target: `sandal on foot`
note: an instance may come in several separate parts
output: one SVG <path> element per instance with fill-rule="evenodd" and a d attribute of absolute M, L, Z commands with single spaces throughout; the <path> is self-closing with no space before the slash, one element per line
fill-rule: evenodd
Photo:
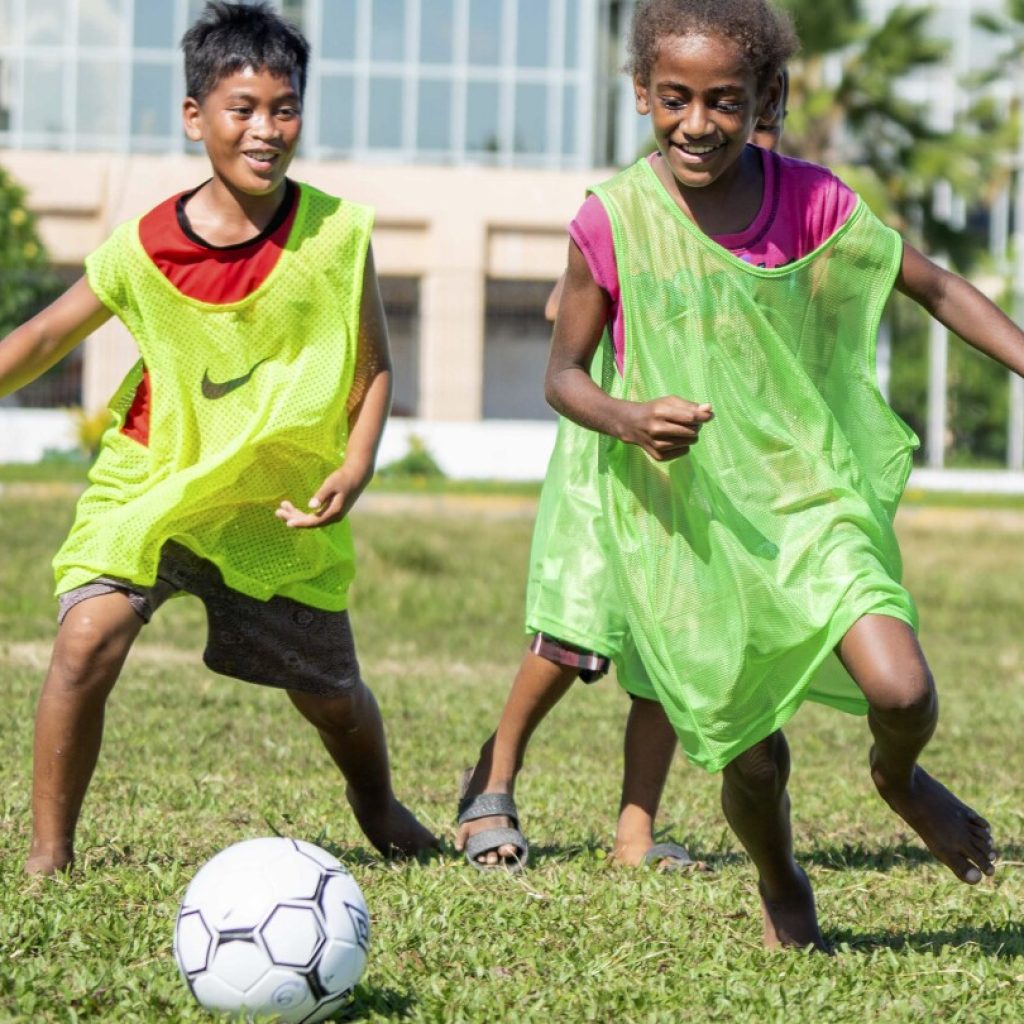
<path fill-rule="evenodd" d="M 643 858 L 643 866 L 652 867 L 660 871 L 680 871 L 695 868 L 699 866 L 690 856 L 685 848 L 675 842 L 661 842 L 653 845 L 645 854 Z"/>
<path fill-rule="evenodd" d="M 501 793 L 485 793 L 472 797 L 466 797 L 459 802 L 458 825 L 484 818 L 498 816 L 510 818 L 514 827 L 484 829 L 467 838 L 464 850 L 466 860 L 479 871 L 506 870 L 511 873 L 517 873 L 527 865 L 529 850 L 527 840 L 519 828 L 518 814 L 514 800 L 510 795 Z M 490 851 L 495 851 L 503 845 L 513 845 L 517 852 L 513 857 L 504 859 L 493 865 L 480 862 L 477 858 Z"/>

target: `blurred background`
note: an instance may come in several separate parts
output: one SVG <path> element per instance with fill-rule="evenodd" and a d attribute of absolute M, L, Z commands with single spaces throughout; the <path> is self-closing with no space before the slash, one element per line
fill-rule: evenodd
<path fill-rule="evenodd" d="M 541 390 L 550 332 L 542 306 L 565 261 L 566 229 L 587 188 L 650 147 L 646 122 L 634 113 L 631 82 L 621 73 L 632 0 L 280 0 L 277 6 L 306 33 L 313 47 L 302 148 L 292 176 L 377 208 L 375 250 L 388 312 L 396 370 L 395 411 L 384 454 L 399 454 L 415 439 L 457 476 L 542 477 L 555 423 Z M 783 152 L 832 166 L 913 243 L 967 275 L 1018 318 L 1024 317 L 1024 134 L 1020 114 L 1024 82 L 1024 0 L 945 0 L 925 6 L 877 0 L 787 0 L 805 48 L 793 64 Z M 0 336 L 80 275 L 82 259 L 119 223 L 205 178 L 205 161 L 179 130 L 183 80 L 178 42 L 203 0 L 0 0 Z M 897 297 L 888 307 L 879 348 L 879 383 L 897 411 L 922 437 L 922 467 L 1002 470 L 1006 486 L 1018 486 L 1024 462 L 1024 389 Z M 106 401 L 138 354 L 120 323 L 112 322 L 34 385 L 0 403 L 0 461 L 30 460 L 95 439 Z"/>

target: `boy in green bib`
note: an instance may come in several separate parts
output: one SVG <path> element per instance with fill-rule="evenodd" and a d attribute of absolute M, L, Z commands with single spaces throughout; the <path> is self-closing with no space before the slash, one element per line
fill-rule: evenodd
<path fill-rule="evenodd" d="M 371 210 L 290 181 L 285 175 L 299 142 L 308 53 L 307 41 L 267 5 L 211 2 L 183 38 L 187 91 L 183 112 L 186 135 L 204 144 L 212 168 L 209 180 L 119 227 L 86 262 L 86 274 L 59 299 L 0 343 L 0 394 L 7 394 L 37 377 L 114 314 L 132 331 L 142 357 L 111 403 L 113 417 L 69 535 L 54 561 L 61 622 L 37 711 L 33 789 L 33 835 L 26 871 L 45 875 L 71 866 L 76 821 L 99 754 L 106 699 L 141 628 L 163 601 L 182 592 L 197 595 L 206 607 L 210 631 L 203 660 L 219 673 L 283 689 L 319 735 L 346 780 L 348 800 L 367 838 L 384 854 L 414 855 L 436 846 L 436 838 L 393 796 L 380 711 L 360 674 L 346 608 L 355 563 L 347 514 L 369 480 L 391 399 L 391 371 L 386 328 L 370 246 Z"/>
<path fill-rule="evenodd" d="M 628 674 L 638 694 L 659 700 L 691 762 L 721 774 L 725 816 L 757 868 L 766 945 L 824 947 L 809 879 L 794 860 L 787 787 L 790 755 L 781 729 L 806 698 L 867 715 L 872 737 L 869 771 L 879 794 L 959 879 L 973 885 L 994 871 L 995 851 L 987 822 L 917 764 L 938 720 L 935 686 L 916 636 L 916 610 L 900 580 L 902 566 L 892 522 L 917 438 L 889 409 L 875 381 L 875 342 L 883 305 L 895 286 L 964 340 L 1019 374 L 1024 372 L 1024 333 L 970 284 L 934 265 L 876 219 L 864 203 L 826 169 L 755 150 L 747 141 L 761 111 L 777 104 L 777 74 L 798 46 L 789 20 L 765 0 L 644 0 L 636 9 L 629 52 L 638 112 L 651 117 L 657 151 L 597 188 L 578 213 L 546 381 L 547 398 L 560 413 L 598 436 L 596 480 L 620 606 L 641 672 Z M 607 334 L 599 370 L 601 387 L 591 377 L 591 361 Z M 846 672 L 819 672 L 835 651 Z"/>

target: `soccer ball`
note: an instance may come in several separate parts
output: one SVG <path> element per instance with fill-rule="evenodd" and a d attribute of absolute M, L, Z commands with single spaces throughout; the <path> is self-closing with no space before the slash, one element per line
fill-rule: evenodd
<path fill-rule="evenodd" d="M 311 843 L 287 838 L 259 838 L 236 843 L 216 855 L 199 870 L 187 889 L 178 914 L 174 938 L 174 952 L 180 971 L 198 1002 L 207 1009 L 305 1024 L 324 1020 L 343 1005 L 364 970 L 368 952 L 370 925 L 366 903 L 356 881 L 335 857 Z"/>

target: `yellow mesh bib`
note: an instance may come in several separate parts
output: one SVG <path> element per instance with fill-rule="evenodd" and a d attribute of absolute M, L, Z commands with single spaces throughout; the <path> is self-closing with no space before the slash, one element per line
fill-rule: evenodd
<path fill-rule="evenodd" d="M 666 464 L 653 463 L 638 447 L 601 437 L 599 473 L 608 549 L 631 639 L 691 761 L 714 771 L 782 725 L 807 696 L 855 713 L 867 710 L 862 696 L 846 673 L 818 671 L 847 630 L 866 613 L 888 614 L 916 625 L 913 603 L 900 583 L 901 561 L 892 521 L 918 439 L 885 403 L 875 380 L 875 342 L 881 314 L 901 262 L 901 241 L 860 202 L 845 224 L 815 252 L 781 269 L 762 269 L 743 262 L 702 233 L 669 197 L 646 159 L 595 190 L 611 220 L 625 319 L 625 367 L 620 378 L 606 349 L 604 387 L 616 396 L 640 402 L 671 394 L 713 404 L 716 415 L 688 456 Z"/>
<path fill-rule="evenodd" d="M 120 317 L 137 341 L 142 357 L 111 402 L 115 423 L 106 435 L 70 534 L 54 561 L 58 594 L 104 574 L 146 585 L 154 583 L 162 544 L 172 538 L 218 566 L 229 587 L 261 600 L 280 594 L 322 609 L 344 609 L 355 568 L 349 522 L 309 530 L 289 529 L 273 515 L 282 498 L 303 506 L 325 478 L 344 461 L 348 432 L 346 401 L 354 376 L 363 270 L 372 224 L 372 211 L 303 185 L 288 242 L 267 279 L 251 294 L 238 302 L 214 305 L 185 297 L 160 273 L 140 244 L 137 220 L 121 225 L 85 263 L 88 282 L 100 300 Z M 152 385 L 149 442 L 146 447 L 119 431 L 145 365 Z"/>

